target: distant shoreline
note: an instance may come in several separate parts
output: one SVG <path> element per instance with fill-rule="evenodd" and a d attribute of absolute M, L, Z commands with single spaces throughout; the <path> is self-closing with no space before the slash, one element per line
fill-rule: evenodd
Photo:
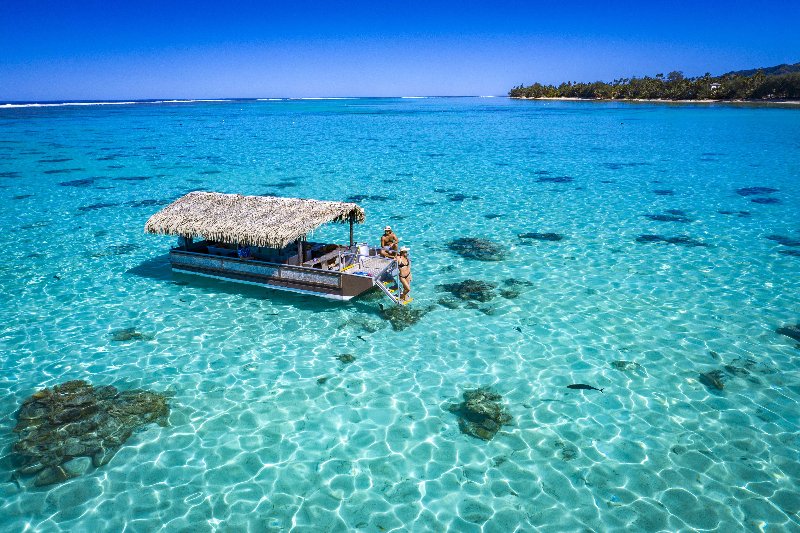
<path fill-rule="evenodd" d="M 666 99 L 636 99 L 620 98 L 614 99 L 592 98 L 568 97 L 515 97 L 509 97 L 510 99 L 525 100 L 565 101 L 607 102 L 623 102 L 646 103 L 665 103 L 694 104 L 698 103 L 705 104 L 756 104 L 785 105 L 800 105 L 800 100 L 777 100 L 760 99 L 746 100 L 696 99 L 697 100 L 685 99 L 674 100 Z"/>
<path fill-rule="evenodd" d="M 712 76 L 708 73 L 702 76 L 686 77 L 679 71 L 671 71 L 665 76 L 662 72 L 653 76 L 618 78 L 610 82 L 600 81 L 589 82 L 567 81 L 556 85 L 537 82 L 527 86 L 521 85 L 511 88 L 508 92 L 509 97 L 527 98 L 564 98 L 569 99 L 672 102 L 679 103 L 697 102 L 720 103 L 775 103 L 792 105 L 800 99 L 800 63 L 790 65 L 786 64 L 749 71 L 730 72 L 719 76 Z"/>

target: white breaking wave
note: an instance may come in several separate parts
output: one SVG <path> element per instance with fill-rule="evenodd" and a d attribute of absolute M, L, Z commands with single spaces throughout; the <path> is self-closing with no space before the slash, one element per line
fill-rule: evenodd
<path fill-rule="evenodd" d="M 12 108 L 45 107 L 77 106 L 113 105 L 132 105 L 140 102 L 131 101 L 129 102 L 75 102 L 53 103 L 37 103 L 15 104 L 8 103 L 6 104 L 0 104 L 0 108 Z"/>
<path fill-rule="evenodd" d="M 148 104 L 151 103 L 155 104 L 168 103 L 183 103 L 206 102 L 228 102 L 233 100 L 227 99 L 175 99 L 171 100 L 161 100 L 153 101 L 133 102 L 136 103 Z"/>
<path fill-rule="evenodd" d="M 359 98 L 353 97 L 302 97 L 300 98 L 290 98 L 293 100 L 350 100 L 357 99 Z"/>
<path fill-rule="evenodd" d="M 28 108 L 51 107 L 76 106 L 90 106 L 113 105 L 142 105 L 155 104 L 178 103 L 211 102 L 228 102 L 233 100 L 227 99 L 182 99 L 180 100 L 167 100 L 145 101 L 115 101 L 93 102 L 69 102 L 47 103 L 34 103 L 16 104 L 12 103 L 0 104 L 0 109 L 9 108 Z"/>

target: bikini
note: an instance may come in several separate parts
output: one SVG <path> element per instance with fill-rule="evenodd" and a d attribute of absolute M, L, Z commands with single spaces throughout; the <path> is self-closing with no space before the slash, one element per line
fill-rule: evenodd
<path fill-rule="evenodd" d="M 403 265 L 397 265 L 400 266 L 404 266 L 409 268 L 409 270 L 408 274 L 404 276 L 401 274 L 398 276 L 402 279 L 405 279 L 409 277 L 410 277 L 410 261 L 407 260 L 405 264 Z"/>

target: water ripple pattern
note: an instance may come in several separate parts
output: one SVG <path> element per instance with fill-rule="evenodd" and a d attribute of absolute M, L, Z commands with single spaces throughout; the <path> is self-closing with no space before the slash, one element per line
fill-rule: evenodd
<path fill-rule="evenodd" d="M 800 323 L 800 110 L 743 106 L 626 104 L 431 98 L 206 102 L 0 109 L 0 274 L 0 531 L 702 531 L 800 531 L 800 353 L 797 341 L 774 330 Z M 379 296 L 344 304 L 170 273 L 166 254 L 173 239 L 144 235 L 143 222 L 162 205 L 195 189 L 342 200 L 359 195 L 368 220 L 356 229 L 356 240 L 376 242 L 387 223 L 412 250 L 415 323 L 393 327 L 381 313 Z M 35 391 L 72 379 L 170 394 L 169 426 L 149 425 L 131 437 L 108 464 L 59 485 L 37 488 L 14 472 L 15 411 Z M 513 421 L 487 442 L 461 433 L 449 405 L 479 386 L 497 391 Z M 448 248 L 449 241 L 470 238 L 497 244 L 490 261 L 466 257 Z M 481 294 L 445 293 L 441 286 L 468 280 L 487 282 Z M 345 226 L 318 229 L 314 239 L 344 242 Z M 566 388 L 587 383 L 598 390 Z M 717 382 L 700 377 L 716 370 Z"/>

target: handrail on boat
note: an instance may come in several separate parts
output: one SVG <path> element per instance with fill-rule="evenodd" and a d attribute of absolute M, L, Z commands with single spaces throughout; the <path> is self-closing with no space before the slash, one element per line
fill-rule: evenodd
<path fill-rule="evenodd" d="M 237 263 L 253 265 L 259 267 L 274 269 L 277 273 L 276 278 L 281 279 L 287 278 L 283 273 L 296 272 L 302 274 L 312 274 L 318 276 L 322 276 L 336 281 L 335 286 L 341 288 L 341 272 L 329 270 L 313 269 L 305 266 L 289 265 L 281 263 L 276 263 L 250 258 L 243 258 L 227 256 L 220 256 L 202 253 L 186 251 L 174 248 L 170 251 L 179 255 L 195 256 L 202 257 L 207 260 L 217 261 L 221 264 L 228 263 Z"/>
<path fill-rule="evenodd" d="M 397 305 L 403 305 L 403 302 L 388 289 L 382 280 L 383 276 L 396 264 L 396 260 L 391 260 L 388 264 L 373 277 L 373 285 L 377 286 L 377 287 Z M 392 276 L 393 281 L 395 276 Z"/>

